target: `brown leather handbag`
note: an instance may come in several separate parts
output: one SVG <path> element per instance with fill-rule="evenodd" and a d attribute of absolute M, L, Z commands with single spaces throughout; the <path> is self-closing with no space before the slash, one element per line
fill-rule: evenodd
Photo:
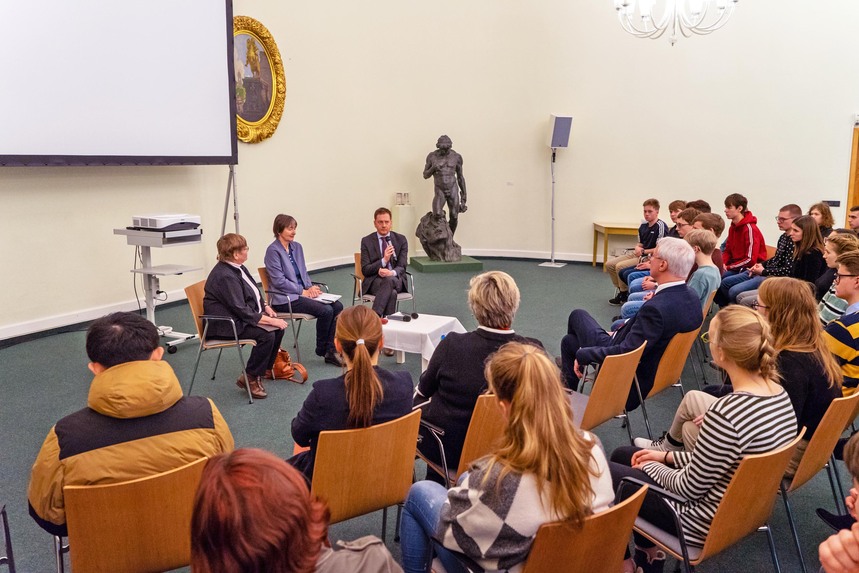
<path fill-rule="evenodd" d="M 306 382 L 308 378 L 307 370 L 302 364 L 292 361 L 290 355 L 287 350 L 280 348 L 278 352 L 272 369 L 274 380 L 283 379 L 288 380 L 300 384 Z"/>

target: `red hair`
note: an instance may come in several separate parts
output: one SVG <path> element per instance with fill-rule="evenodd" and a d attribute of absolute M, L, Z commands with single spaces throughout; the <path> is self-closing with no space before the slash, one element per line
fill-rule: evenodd
<path fill-rule="evenodd" d="M 196 573 L 310 573 L 315 570 L 320 549 L 327 539 L 329 511 L 323 502 L 311 496 L 305 479 L 297 470 L 271 453 L 257 449 L 238 449 L 231 453 L 217 455 L 210 459 L 203 472 L 195 500 L 191 530 L 191 569 Z"/>

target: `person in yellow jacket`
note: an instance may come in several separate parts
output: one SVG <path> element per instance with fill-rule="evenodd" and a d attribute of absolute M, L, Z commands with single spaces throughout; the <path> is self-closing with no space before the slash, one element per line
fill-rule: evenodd
<path fill-rule="evenodd" d="M 49 432 L 33 465 L 28 491 L 29 513 L 40 526 L 53 535 L 67 536 L 63 487 L 69 485 L 89 485 L 113 483 L 140 478 L 170 470 L 199 459 L 234 450 L 233 436 L 216 406 L 210 399 L 199 396 L 184 396 L 176 376 L 169 364 L 161 360 L 163 353 L 156 327 L 137 313 L 112 313 L 97 320 L 88 329 L 86 343 L 89 367 L 95 376 L 91 384 L 86 407 L 58 421 Z"/>

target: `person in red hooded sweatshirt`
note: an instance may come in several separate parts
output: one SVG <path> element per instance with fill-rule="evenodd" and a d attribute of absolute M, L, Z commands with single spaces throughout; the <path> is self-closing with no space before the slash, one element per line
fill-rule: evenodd
<path fill-rule="evenodd" d="M 725 270 L 722 278 L 744 272 L 754 265 L 767 259 L 767 251 L 763 236 L 757 225 L 757 219 L 748 209 L 748 199 L 739 193 L 729 194 L 725 199 L 725 214 L 727 219 L 731 221 L 726 242 L 723 248 L 723 259 Z"/>

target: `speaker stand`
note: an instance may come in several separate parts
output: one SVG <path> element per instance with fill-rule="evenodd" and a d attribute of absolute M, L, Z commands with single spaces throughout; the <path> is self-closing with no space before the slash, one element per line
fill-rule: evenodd
<path fill-rule="evenodd" d="M 550 165 L 551 175 L 551 261 L 541 263 L 537 266 L 553 268 L 560 268 L 566 266 L 567 263 L 560 263 L 555 261 L 555 178 L 554 167 L 556 155 L 556 148 L 552 147 L 552 152 Z"/>
<path fill-rule="evenodd" d="M 220 238 L 226 233 L 226 225 L 230 202 L 231 193 L 233 198 L 233 216 L 235 228 L 235 233 L 239 234 L 239 212 L 237 194 L 237 182 L 235 164 L 229 165 L 229 173 L 225 198 L 225 202 L 222 223 Z"/>

